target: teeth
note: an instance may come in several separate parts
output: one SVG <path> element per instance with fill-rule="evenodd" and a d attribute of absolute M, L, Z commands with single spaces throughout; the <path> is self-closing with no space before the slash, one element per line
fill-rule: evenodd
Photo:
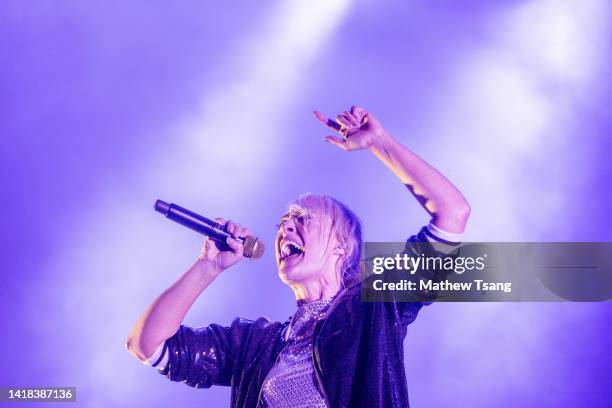
<path fill-rule="evenodd" d="M 281 248 L 281 258 L 284 258 L 290 255 L 291 255 L 291 247 L 297 248 L 300 252 L 304 252 L 304 250 L 303 246 L 302 246 L 297 243 L 293 241 L 287 240 L 282 243 Z"/>

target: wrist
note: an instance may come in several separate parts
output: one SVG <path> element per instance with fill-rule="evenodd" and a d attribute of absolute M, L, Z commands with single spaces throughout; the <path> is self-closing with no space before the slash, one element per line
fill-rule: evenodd
<path fill-rule="evenodd" d="M 377 155 L 384 154 L 389 151 L 395 142 L 395 140 L 386 130 L 382 129 L 375 133 L 373 138 L 372 143 L 368 150 Z"/>
<path fill-rule="evenodd" d="M 224 270 L 218 266 L 215 262 L 208 260 L 202 257 L 198 257 L 195 263 L 194 267 L 198 270 L 199 274 L 205 275 L 211 277 L 215 277 L 221 273 Z"/>

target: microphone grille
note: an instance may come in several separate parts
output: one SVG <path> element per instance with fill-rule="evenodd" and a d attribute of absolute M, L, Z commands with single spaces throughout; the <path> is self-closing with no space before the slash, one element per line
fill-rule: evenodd
<path fill-rule="evenodd" d="M 254 259 L 258 259 L 263 255 L 265 248 L 264 244 L 260 240 L 252 236 L 248 236 L 244 238 L 243 246 L 244 244 L 244 256 L 248 258 Z"/>

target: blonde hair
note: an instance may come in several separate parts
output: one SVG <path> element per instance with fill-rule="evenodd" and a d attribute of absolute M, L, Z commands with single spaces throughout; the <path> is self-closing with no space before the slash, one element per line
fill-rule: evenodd
<path fill-rule="evenodd" d="M 351 286 L 359 281 L 362 238 L 361 223 L 357 215 L 343 203 L 332 197 L 327 195 L 316 193 L 307 193 L 302 195 L 293 202 L 292 205 L 307 209 L 318 211 L 329 217 L 332 223 L 331 228 L 345 253 L 340 266 L 340 280 L 343 287 Z"/>

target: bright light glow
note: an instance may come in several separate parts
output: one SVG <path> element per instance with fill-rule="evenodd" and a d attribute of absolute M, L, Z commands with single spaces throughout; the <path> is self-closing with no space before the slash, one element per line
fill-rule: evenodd
<path fill-rule="evenodd" d="M 499 34 L 489 47 L 466 55 L 461 67 L 457 69 L 453 89 L 445 94 L 441 110 L 435 113 L 439 124 L 430 132 L 444 138 L 447 147 L 441 151 L 445 156 L 440 159 L 450 167 L 462 169 L 461 177 L 467 180 L 465 191 L 473 203 L 486 203 L 486 206 L 473 208 L 470 232 L 476 240 L 507 240 L 554 239 L 546 236 L 563 219 L 564 197 L 570 198 L 565 188 L 567 182 L 583 176 L 582 169 L 559 159 L 568 147 L 573 127 L 577 125 L 573 111 L 583 97 L 596 86 L 601 65 L 600 51 L 606 42 L 605 2 L 596 0 L 582 2 L 542 0 L 521 4 L 509 12 L 505 9 L 493 24 Z M 493 219 L 504 222 L 486 222 Z"/>
<path fill-rule="evenodd" d="M 506 45 L 514 49 L 521 64 L 527 65 L 534 75 L 540 74 L 543 78 L 556 79 L 565 82 L 588 82 L 599 67 L 599 60 L 602 53 L 602 43 L 606 41 L 605 35 L 607 14 L 605 2 L 600 0 L 586 0 L 578 2 L 570 0 L 542 0 L 520 4 L 504 24 Z"/>
<path fill-rule="evenodd" d="M 270 18 L 269 28 L 258 37 L 248 41 L 237 59 L 230 62 L 230 66 L 242 67 L 241 76 L 232 78 L 230 82 L 206 95 L 201 111 L 195 118 L 187 118 L 179 133 L 187 136 L 183 141 L 181 153 L 171 156 L 175 167 L 177 157 L 187 156 L 191 159 L 182 161 L 183 168 L 179 174 L 187 174 L 204 170 L 225 176 L 207 179 L 207 186 L 214 191 L 222 191 L 230 185 L 240 185 L 245 198 L 260 186 L 256 183 L 245 183 L 245 174 L 236 170 L 237 164 L 246 171 L 256 169 L 258 179 L 264 179 L 273 162 L 269 156 L 270 148 L 280 152 L 287 138 L 283 113 L 293 105 L 292 100 L 301 93 L 301 87 L 317 51 L 339 23 L 349 4 L 348 0 L 330 2 L 318 1 L 284 2 L 277 13 Z M 201 197 L 201 192 L 193 191 L 197 197 Z"/>

